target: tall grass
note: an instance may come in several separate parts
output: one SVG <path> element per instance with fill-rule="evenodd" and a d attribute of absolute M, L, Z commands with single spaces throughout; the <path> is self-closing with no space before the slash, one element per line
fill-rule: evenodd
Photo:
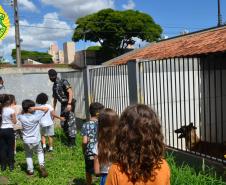
<path fill-rule="evenodd" d="M 167 153 L 169 154 L 166 156 L 168 162 L 170 166 L 171 172 L 171 184 L 174 185 L 226 185 L 226 183 L 221 180 L 221 178 L 217 178 L 216 176 L 217 175 L 213 176 L 213 169 L 206 170 L 205 172 L 196 172 L 195 169 L 191 168 L 189 165 L 185 164 L 180 166 L 176 164 L 174 157 L 172 153 L 171 154 Z"/>
<path fill-rule="evenodd" d="M 57 129 L 55 138 L 54 143 L 54 152 L 50 153 L 47 152 L 45 156 L 46 168 L 49 174 L 48 178 L 40 178 L 38 171 L 37 157 L 35 156 L 33 161 L 35 165 L 35 174 L 31 177 L 26 175 L 26 164 L 22 141 L 19 140 L 17 143 L 16 166 L 14 172 L 9 172 L 8 169 L 5 173 L 0 172 L 0 176 L 8 177 L 8 184 L 29 185 L 85 185 L 85 178 L 84 161 L 82 153 L 81 142 L 81 137 L 78 133 L 77 142 L 77 147 L 73 148 L 69 148 L 63 143 L 65 139 L 60 129 Z M 225 184 L 222 181 L 208 175 L 205 175 L 201 173 L 196 174 L 195 170 L 185 165 L 181 166 L 177 166 L 172 155 L 167 155 L 167 161 L 169 162 L 171 169 L 171 184 L 174 185 L 221 185 Z M 99 184 L 99 181 L 93 184 L 95 185 Z M 1 183 L 1 177 L 0 179 L 0 185 Z"/>

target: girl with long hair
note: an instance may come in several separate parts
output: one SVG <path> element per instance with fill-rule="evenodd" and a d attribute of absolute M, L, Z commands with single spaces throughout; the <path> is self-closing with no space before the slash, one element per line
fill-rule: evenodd
<path fill-rule="evenodd" d="M 108 172 L 108 170 L 112 160 L 113 148 L 115 141 L 115 133 L 117 129 L 119 120 L 119 118 L 117 114 L 114 110 L 107 108 L 106 108 L 101 112 L 100 112 L 98 120 L 98 126 L 97 139 L 98 145 L 97 143 L 94 149 L 94 151 L 95 156 L 94 157 L 94 168 L 95 174 L 99 175 L 100 173 L 101 177 L 101 180 L 100 185 L 104 185 L 105 183 Z"/>
<path fill-rule="evenodd" d="M 120 118 L 120 122 L 118 128 L 115 145 L 115 152 L 113 157 L 114 161 L 109 170 L 108 176 L 105 185 L 170 185 L 170 170 L 168 165 L 164 157 L 164 149 L 163 136 L 159 119 L 156 113 L 150 108 L 146 105 L 138 104 L 127 107 L 123 112 Z"/>
<path fill-rule="evenodd" d="M 10 99 L 8 95 L 6 94 L 1 94 L 0 97 L 0 147 L 0 156 L 1 170 L 4 171 L 6 170 L 7 163 L 9 166 L 10 171 L 13 171 L 14 167 L 14 151 L 15 139 L 13 127 L 13 124 L 16 124 L 17 120 L 16 119 L 15 111 L 10 107 Z"/>

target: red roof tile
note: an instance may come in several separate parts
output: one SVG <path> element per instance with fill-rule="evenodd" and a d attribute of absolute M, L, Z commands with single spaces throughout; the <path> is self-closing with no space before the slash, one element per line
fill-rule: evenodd
<path fill-rule="evenodd" d="M 189 56 L 195 56 L 203 54 L 221 52 L 226 52 L 226 26 L 222 26 L 222 27 L 205 30 L 181 36 L 166 40 L 164 40 L 151 44 L 144 48 L 132 51 L 109 61 L 105 64 L 126 64 L 129 60 L 138 59 L 163 59 L 176 57 Z"/>

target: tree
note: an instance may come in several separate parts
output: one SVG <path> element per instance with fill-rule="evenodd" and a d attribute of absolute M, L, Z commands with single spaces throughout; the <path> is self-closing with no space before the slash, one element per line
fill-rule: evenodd
<path fill-rule="evenodd" d="M 106 54 L 110 52 L 112 57 L 118 56 L 124 52 L 128 45 L 133 45 L 135 42 L 134 37 L 137 37 L 143 40 L 150 42 L 158 40 L 160 37 L 162 32 L 162 28 L 157 24 L 154 21 L 150 15 L 137 11 L 131 10 L 121 11 L 117 11 L 110 9 L 105 9 L 96 13 L 88 15 L 84 17 L 80 18 L 76 21 L 77 27 L 75 28 L 72 40 L 75 41 L 83 40 L 87 41 L 88 40 L 94 42 L 99 42 L 102 47 L 102 49 Z"/>
<path fill-rule="evenodd" d="M 46 64 L 53 63 L 52 58 L 52 56 L 47 53 L 44 52 L 30 51 L 21 50 L 21 57 L 22 61 L 29 59 L 31 59 L 41 63 Z M 12 52 L 11 56 L 12 56 L 15 61 L 16 59 L 16 49 L 13 49 Z"/>

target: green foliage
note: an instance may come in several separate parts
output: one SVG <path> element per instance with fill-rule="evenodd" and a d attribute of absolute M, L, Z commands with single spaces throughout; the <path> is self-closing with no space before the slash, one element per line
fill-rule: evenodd
<path fill-rule="evenodd" d="M 91 46 L 87 48 L 87 51 L 100 51 L 102 47 L 100 46 Z"/>
<path fill-rule="evenodd" d="M 187 165 L 186 164 L 179 166 L 176 163 L 174 157 L 172 153 L 170 155 L 169 152 L 166 158 L 167 158 L 167 162 L 169 163 L 171 171 L 171 184 L 174 185 L 226 185 L 222 180 L 215 176 L 213 176 L 214 172 L 213 169 L 209 169 L 209 170 L 204 172 L 200 171 L 201 172 L 196 172 L 195 169 L 194 169 Z"/>
<path fill-rule="evenodd" d="M 46 64 L 53 63 L 52 58 L 52 56 L 47 53 L 44 52 L 30 51 L 21 50 L 21 57 L 22 61 L 29 59 L 31 59 L 41 63 Z M 12 52 L 11 56 L 12 56 L 15 61 L 16 59 L 16 49 L 13 49 Z"/>
<path fill-rule="evenodd" d="M 155 41 L 159 39 L 162 32 L 162 28 L 157 24 L 154 21 L 150 15 L 138 11 L 130 10 L 122 11 L 118 11 L 110 9 L 105 9 L 96 13 L 80 18 L 76 21 L 77 26 L 75 29 L 72 40 L 76 41 L 83 40 L 87 41 L 88 40 L 94 42 L 98 42 L 102 45 L 102 49 L 106 55 L 109 51 L 112 55 L 112 57 L 118 56 L 118 55 L 122 54 L 129 44 L 132 45 L 135 43 L 134 37 L 137 37 L 143 40 L 150 42 Z"/>

